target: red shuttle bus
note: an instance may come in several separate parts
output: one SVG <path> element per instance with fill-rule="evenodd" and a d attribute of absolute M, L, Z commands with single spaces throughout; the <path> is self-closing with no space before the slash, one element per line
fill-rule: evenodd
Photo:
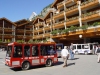
<path fill-rule="evenodd" d="M 21 70 L 26 70 L 30 68 L 31 66 L 40 65 L 52 66 L 53 64 L 58 62 L 57 54 L 56 49 L 56 44 L 48 43 L 50 44 L 46 43 L 32 44 L 24 44 L 24 43 L 22 44 L 15 42 L 11 43 L 9 43 L 8 46 L 6 55 L 5 64 L 5 65 L 9 65 L 7 66 L 15 68 L 17 67 L 21 67 L 23 69 Z"/>

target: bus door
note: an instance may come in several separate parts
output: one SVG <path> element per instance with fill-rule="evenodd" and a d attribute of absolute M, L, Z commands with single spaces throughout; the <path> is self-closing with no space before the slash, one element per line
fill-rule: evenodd
<path fill-rule="evenodd" d="M 32 45 L 32 61 L 31 59 L 32 65 L 39 65 L 40 63 L 39 50 L 39 45 Z"/>
<path fill-rule="evenodd" d="M 6 54 L 5 64 L 9 66 L 11 66 L 11 57 L 13 56 L 12 51 L 13 53 L 12 49 L 12 46 L 8 46 Z"/>
<path fill-rule="evenodd" d="M 23 50 L 22 45 L 14 45 L 13 49 L 14 47 L 13 52 L 12 63 L 13 64 L 11 65 L 16 67 L 17 65 L 17 67 L 21 66 L 21 64 L 23 60 Z"/>
<path fill-rule="evenodd" d="M 40 60 L 41 64 L 45 64 L 47 59 L 51 59 L 53 61 L 57 61 L 55 59 L 57 59 L 57 54 L 56 55 L 55 45 L 41 45 L 40 48 L 40 58 L 41 56 Z M 56 58 L 55 58 L 55 57 L 56 57 Z"/>
<path fill-rule="evenodd" d="M 31 57 L 30 59 L 31 55 L 31 48 L 30 47 L 32 46 L 28 45 L 25 45 L 23 46 L 24 48 L 23 52 L 24 56 L 23 57 L 24 61 L 28 61 L 27 60 L 31 62 Z"/>

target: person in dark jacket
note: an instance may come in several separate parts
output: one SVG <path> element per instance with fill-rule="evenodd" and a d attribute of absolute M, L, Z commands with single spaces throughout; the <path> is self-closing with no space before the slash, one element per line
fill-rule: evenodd
<path fill-rule="evenodd" d="M 98 45 L 98 47 L 97 52 L 96 52 L 98 57 L 97 62 L 100 63 L 100 45 Z"/>

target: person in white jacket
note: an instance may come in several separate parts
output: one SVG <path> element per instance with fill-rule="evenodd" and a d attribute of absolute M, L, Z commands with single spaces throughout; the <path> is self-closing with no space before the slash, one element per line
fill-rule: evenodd
<path fill-rule="evenodd" d="M 66 47 L 65 45 L 63 50 L 62 48 L 61 55 L 63 59 L 64 64 L 63 67 L 66 67 L 67 65 L 67 60 L 69 56 L 69 53 L 67 49 L 67 45 Z"/>

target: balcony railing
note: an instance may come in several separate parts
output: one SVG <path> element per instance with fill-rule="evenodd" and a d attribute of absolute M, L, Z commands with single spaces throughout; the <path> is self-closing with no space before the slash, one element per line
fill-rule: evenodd
<path fill-rule="evenodd" d="M 54 19 L 61 17 L 65 16 L 64 15 L 64 11 L 61 11 L 61 12 L 54 14 Z"/>
<path fill-rule="evenodd" d="M 27 34 L 28 33 L 32 33 L 34 31 L 32 30 L 25 30 Z"/>
<path fill-rule="evenodd" d="M 78 24 L 79 22 L 79 16 L 75 16 L 77 17 L 73 17 L 69 19 L 68 18 L 66 23 L 68 25 L 66 26 Z"/>
<path fill-rule="evenodd" d="M 90 0 L 83 2 L 81 5 L 81 9 L 85 9 L 96 6 L 97 5 L 99 5 L 99 1 L 97 0 Z"/>
<path fill-rule="evenodd" d="M 50 26 L 46 26 L 45 25 L 44 30 L 50 30 Z"/>
<path fill-rule="evenodd" d="M 58 9 L 64 6 L 63 3 L 64 1 L 61 2 L 57 4 Z"/>
<path fill-rule="evenodd" d="M 66 0 L 65 3 L 67 5 L 71 4 L 72 2 L 73 4 L 73 0 Z"/>
<path fill-rule="evenodd" d="M 15 32 L 20 33 L 24 33 L 24 30 L 22 29 L 17 29 L 17 31 Z"/>
<path fill-rule="evenodd" d="M 29 39 L 33 38 L 33 36 L 27 35 L 25 36 L 27 40 L 27 37 Z"/>
<path fill-rule="evenodd" d="M 21 39 L 25 38 L 24 37 L 24 35 L 16 35 L 16 38 Z"/>
<path fill-rule="evenodd" d="M 63 28 L 64 26 L 64 22 L 66 21 L 62 21 L 58 22 L 54 24 L 54 28 Z"/>
<path fill-rule="evenodd" d="M 43 32 L 43 28 L 39 28 L 38 31 L 39 32 Z"/>
<path fill-rule="evenodd" d="M 34 25 L 36 26 L 34 27 L 43 26 L 43 22 L 40 22 Z"/>
<path fill-rule="evenodd" d="M 5 37 L 3 38 L 13 38 L 15 36 L 11 34 L 1 34 Z"/>
<path fill-rule="evenodd" d="M 33 33 L 38 33 L 38 30 L 34 30 Z"/>
<path fill-rule="evenodd" d="M 50 33 L 48 33 L 50 32 L 46 33 L 45 32 L 44 37 L 50 37 Z"/>
<path fill-rule="evenodd" d="M 4 32 L 11 32 L 15 30 L 11 28 L 4 28 Z"/>
<path fill-rule="evenodd" d="M 73 14 L 73 12 L 76 13 L 74 12 L 78 12 L 78 5 L 76 5 L 71 7 L 67 9 L 66 10 L 66 15 Z"/>
<path fill-rule="evenodd" d="M 49 23 L 50 22 L 50 18 L 48 19 L 46 19 L 46 23 Z"/>
<path fill-rule="evenodd" d="M 97 11 L 93 11 L 88 13 L 82 14 L 82 21 L 90 21 L 91 20 L 100 18 L 100 14 L 99 16 L 100 12 L 100 10 L 95 10 Z"/>
<path fill-rule="evenodd" d="M 38 37 L 39 38 L 43 38 L 43 34 L 39 34 Z"/>

